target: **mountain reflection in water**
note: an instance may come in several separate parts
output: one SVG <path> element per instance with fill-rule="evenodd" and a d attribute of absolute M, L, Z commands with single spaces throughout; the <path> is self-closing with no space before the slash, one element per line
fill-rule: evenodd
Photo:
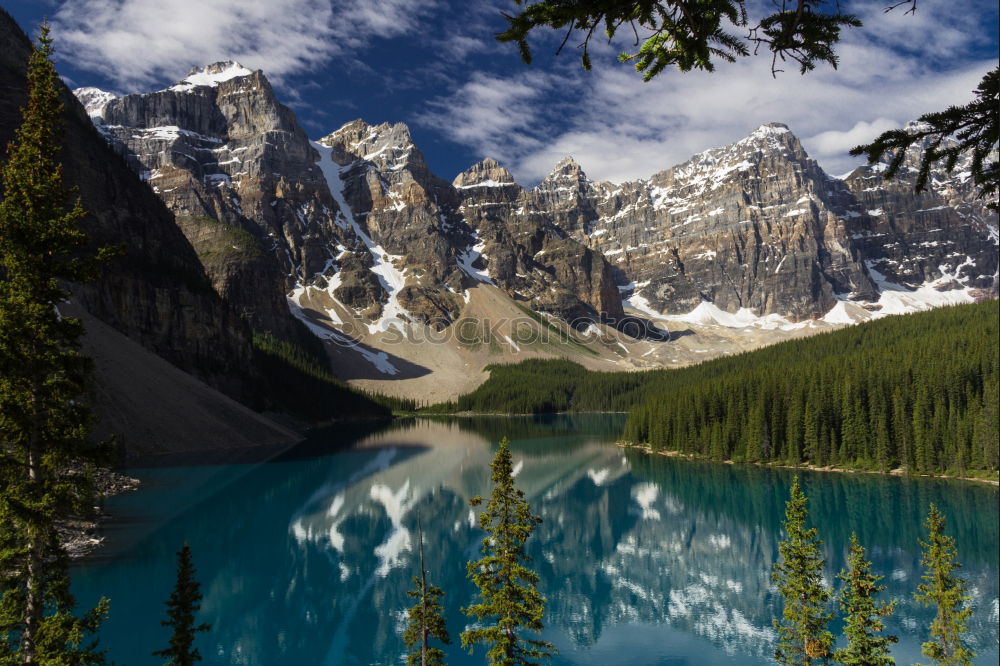
<path fill-rule="evenodd" d="M 548 599 L 545 636 L 562 650 L 556 664 L 728 664 L 768 662 L 775 635 L 771 623 L 781 606 L 769 579 L 793 471 L 684 461 L 620 449 L 612 444 L 624 418 L 616 414 L 575 416 L 404 421 L 360 438 L 329 430 L 276 462 L 217 471 L 227 483 L 208 492 L 184 485 L 198 478 L 173 469 L 140 471 L 147 489 L 115 500 L 129 521 L 109 537 L 122 545 L 114 557 L 89 561 L 77 567 L 75 589 L 86 604 L 104 593 L 112 599 L 112 618 L 101 633 L 111 658 L 131 664 L 159 663 L 147 655 L 167 640 L 158 623 L 173 580 L 174 552 L 185 539 L 192 545 L 205 599 L 201 618 L 214 627 L 199 642 L 208 664 L 397 664 L 404 649 L 401 638 L 416 562 L 416 522 L 421 519 L 430 579 L 447 593 L 443 600 L 453 643 L 447 650 L 449 664 L 484 663 L 484 649 L 470 656 L 457 645 L 475 589 L 466 576 L 465 562 L 478 557 L 482 534 L 467 500 L 489 493 L 489 465 L 501 435 L 510 436 L 518 484 L 543 520 L 527 548 Z M 920 574 L 918 541 L 928 503 L 935 502 L 946 514 L 975 600 L 970 635 L 983 663 L 995 663 L 997 654 L 997 490 L 967 483 L 861 475 L 801 473 L 811 513 L 825 543 L 829 580 L 844 564 L 849 534 L 856 531 L 888 588 L 883 596 L 900 600 L 889 629 L 902 638 L 894 653 L 902 664 L 917 659 L 932 613 L 911 600 Z M 160 517 L 151 517 L 142 495 L 155 497 Z M 150 581 L 137 592 L 134 580 Z M 128 536 L 144 524 L 142 537 Z"/>

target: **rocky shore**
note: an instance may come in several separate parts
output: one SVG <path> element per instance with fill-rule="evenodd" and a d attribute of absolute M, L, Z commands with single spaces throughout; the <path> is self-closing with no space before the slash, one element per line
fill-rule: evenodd
<path fill-rule="evenodd" d="M 101 468 L 95 473 L 94 482 L 100 497 L 100 504 L 97 508 L 97 515 L 92 519 L 75 519 L 61 522 L 57 527 L 64 547 L 70 558 L 77 559 L 87 555 L 101 545 L 103 537 L 98 534 L 99 524 L 109 517 L 103 510 L 103 500 L 138 488 L 140 484 L 139 480 L 109 469 Z"/>

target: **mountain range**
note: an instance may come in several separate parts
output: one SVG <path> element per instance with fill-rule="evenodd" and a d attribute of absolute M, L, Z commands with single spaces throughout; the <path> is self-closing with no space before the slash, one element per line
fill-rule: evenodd
<path fill-rule="evenodd" d="M 80 307 L 105 326 L 173 365 L 231 409 L 269 407 L 252 362 L 251 339 L 256 332 L 299 346 L 323 340 L 335 374 L 358 387 L 428 401 L 450 398 L 481 383 L 489 364 L 540 356 L 565 356 L 598 370 L 679 365 L 888 314 L 998 296 L 998 218 L 978 197 L 966 163 L 949 172 L 933 171 L 927 192 L 913 193 L 919 154 L 909 154 L 898 178 L 885 182 L 882 163 L 863 167 L 837 178 L 824 173 L 787 126 L 770 122 L 738 142 L 702 153 L 642 180 L 617 184 L 592 180 L 570 156 L 535 187 L 523 187 L 498 161 L 487 158 L 447 181 L 432 172 L 405 125 L 353 122 L 312 141 L 261 71 L 224 61 L 194 70 L 165 90 L 121 96 L 88 87 L 66 94 L 65 174 L 91 212 L 86 225 L 95 242 L 123 243 L 127 250 L 98 283 L 73 290 Z M 24 96 L 24 64 L 31 45 L 8 16 L 0 15 L 0 38 L 16 47 L 0 58 L 0 82 L 15 93 L 0 100 L 0 141 L 10 140 Z M 274 440 L 288 436 L 274 425 Z"/>

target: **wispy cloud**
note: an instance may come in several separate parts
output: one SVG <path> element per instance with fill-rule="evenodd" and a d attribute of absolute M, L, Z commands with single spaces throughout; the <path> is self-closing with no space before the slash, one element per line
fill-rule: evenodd
<path fill-rule="evenodd" d="M 141 89 L 180 78 L 193 66 L 232 58 L 249 67 L 262 69 L 275 79 L 315 69 L 336 57 L 350 58 L 376 37 L 396 37 L 415 30 L 437 3 L 433 0 L 269 0 L 260 3 L 237 0 L 65 0 L 51 20 L 63 56 L 80 68 L 99 72 L 127 91 Z"/>
<path fill-rule="evenodd" d="M 744 137 L 760 124 L 776 121 L 788 124 L 816 160 L 831 173 L 841 173 L 860 162 L 846 154 L 850 148 L 926 112 L 969 101 L 980 78 L 996 61 L 971 58 L 957 47 L 965 37 L 969 44 L 985 31 L 950 3 L 920 2 L 919 20 L 907 23 L 912 17 L 871 11 L 866 17 L 866 29 L 848 32 L 839 50 L 840 69 L 821 68 L 802 77 L 792 70 L 772 78 L 769 58 L 759 56 L 721 67 L 713 74 L 665 72 L 647 84 L 626 66 L 607 63 L 590 72 L 533 68 L 502 76 L 477 73 L 433 104 L 433 113 L 423 115 L 421 122 L 434 127 L 454 141 L 503 161 L 524 185 L 539 181 L 563 155 L 573 155 L 592 178 L 617 181 L 641 178 L 688 159 L 692 154 Z M 576 68 L 572 53 L 561 57 Z M 603 58 L 608 46 L 596 45 Z"/>

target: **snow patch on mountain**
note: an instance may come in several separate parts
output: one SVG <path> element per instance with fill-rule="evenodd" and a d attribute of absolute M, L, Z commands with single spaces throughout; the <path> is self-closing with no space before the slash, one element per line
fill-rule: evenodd
<path fill-rule="evenodd" d="M 486 245 L 485 241 L 481 241 L 478 236 L 478 232 L 474 231 L 473 234 L 474 243 L 458 254 L 456 258 L 459 266 L 463 272 L 478 281 L 493 285 L 495 284 L 487 269 L 480 269 L 475 267 L 475 263 L 485 256 L 481 253 Z"/>
<path fill-rule="evenodd" d="M 253 71 L 233 61 L 225 61 L 208 65 L 202 68 L 195 68 L 181 81 L 167 89 L 172 91 L 187 92 L 201 86 L 216 87 L 222 82 L 238 77 L 250 75 Z"/>
<path fill-rule="evenodd" d="M 84 107 L 89 117 L 96 123 L 101 123 L 103 120 L 104 109 L 108 103 L 118 98 L 118 95 L 95 87 L 83 87 L 72 90 L 73 93 Z"/>
<path fill-rule="evenodd" d="M 382 351 L 371 351 L 337 330 L 319 325 L 307 315 L 305 309 L 301 304 L 301 298 L 306 291 L 313 287 L 303 287 L 299 284 L 287 298 L 289 310 L 293 316 L 305 325 L 312 334 L 323 340 L 328 340 L 342 348 L 347 348 L 357 353 L 380 372 L 391 376 L 399 374 L 399 369 L 390 361 L 386 352 Z M 327 310 L 333 323 L 342 323 L 335 311 Z M 333 320 L 334 315 L 338 318 Z"/>
<path fill-rule="evenodd" d="M 389 254 L 382 246 L 374 242 L 355 219 L 343 193 L 344 183 L 342 176 L 351 166 L 342 167 L 333 161 L 331 155 L 333 149 L 318 142 L 310 142 L 320 155 L 319 165 L 327 181 L 331 194 L 357 237 L 361 240 L 372 256 L 373 263 L 370 269 L 378 278 L 382 287 L 388 295 L 387 301 L 382 304 L 382 316 L 375 322 L 368 325 L 369 333 L 374 334 L 381 331 L 388 331 L 392 326 L 404 333 L 413 318 L 410 314 L 399 302 L 398 297 L 406 282 L 405 270 L 396 269 L 395 262 L 402 261 L 403 257 Z"/>

